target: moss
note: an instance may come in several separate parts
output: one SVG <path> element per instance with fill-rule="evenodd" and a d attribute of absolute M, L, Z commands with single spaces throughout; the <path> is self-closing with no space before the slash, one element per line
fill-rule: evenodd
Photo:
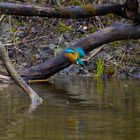
<path fill-rule="evenodd" d="M 58 27 L 58 31 L 61 32 L 72 31 L 72 26 L 67 25 L 62 22 L 59 22 Z"/>
<path fill-rule="evenodd" d="M 93 5 L 89 4 L 85 5 L 82 6 L 87 13 L 91 14 L 95 14 L 96 13 L 96 9 Z"/>
<path fill-rule="evenodd" d="M 115 17 L 114 16 L 113 14 L 107 14 L 106 17 L 111 18 L 111 19 Z"/>
<path fill-rule="evenodd" d="M 91 29 L 90 32 L 90 33 L 94 33 L 98 30 L 97 27 L 95 27 Z"/>
<path fill-rule="evenodd" d="M 73 37 L 80 39 L 78 38 L 84 38 L 85 36 L 85 34 L 78 34 Z"/>
<path fill-rule="evenodd" d="M 68 6 L 73 5 L 77 6 L 75 5 L 79 6 L 89 3 L 87 1 L 89 0 L 81 0 L 83 1 L 79 0 L 60 0 L 56 2 L 59 4 L 57 5 L 62 6 Z"/>
<path fill-rule="evenodd" d="M 71 14 L 72 13 L 68 10 L 64 8 L 59 6 L 55 6 L 55 10 L 61 15 L 64 17 L 65 17 L 65 14 L 66 16 Z"/>
<path fill-rule="evenodd" d="M 126 41 L 117 41 L 109 43 L 110 45 L 110 47 L 117 48 L 121 46 L 123 46 L 128 42 Z"/>
<path fill-rule="evenodd" d="M 83 5 L 84 4 L 83 1 L 79 0 L 69 0 L 67 3 L 67 5 Z M 66 3 L 66 2 L 65 1 L 65 3 Z"/>
<path fill-rule="evenodd" d="M 114 77 L 117 72 L 117 67 L 111 66 L 106 67 L 104 68 L 104 72 L 103 72 L 105 76 L 105 77 L 110 78 Z"/>

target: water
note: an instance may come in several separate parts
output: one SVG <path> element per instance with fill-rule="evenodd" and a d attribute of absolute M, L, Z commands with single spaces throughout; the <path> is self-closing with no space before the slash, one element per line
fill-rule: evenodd
<path fill-rule="evenodd" d="M 82 78 L 72 77 L 62 77 L 62 76 L 54 79 L 50 84 L 46 84 L 34 85 L 32 86 L 39 94 L 44 100 L 43 104 L 39 105 L 35 110 L 31 110 L 30 103 L 28 98 L 17 86 L 13 85 L 6 87 L 0 87 L 0 140 L 139 140 L 140 138 L 140 80 L 117 80 L 97 81 L 92 78 L 88 78 L 80 77 Z"/>

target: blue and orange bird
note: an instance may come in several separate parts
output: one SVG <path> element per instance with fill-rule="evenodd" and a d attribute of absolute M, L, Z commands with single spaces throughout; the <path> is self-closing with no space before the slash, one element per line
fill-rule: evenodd
<path fill-rule="evenodd" d="M 70 48 L 67 48 L 65 51 L 65 56 L 70 59 L 71 62 L 77 64 L 78 64 L 82 66 L 84 66 L 84 63 L 81 59 L 81 57 L 85 57 L 86 55 L 83 49 L 81 48 L 77 48 L 74 50 Z"/>

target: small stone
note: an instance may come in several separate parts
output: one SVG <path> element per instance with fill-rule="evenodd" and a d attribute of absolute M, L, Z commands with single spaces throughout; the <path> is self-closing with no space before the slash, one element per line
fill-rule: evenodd
<path fill-rule="evenodd" d="M 51 49 L 56 49 L 58 47 L 54 44 L 49 44 L 47 47 Z"/>
<path fill-rule="evenodd" d="M 36 54 L 36 59 L 40 59 L 40 55 L 38 54 Z"/>
<path fill-rule="evenodd" d="M 84 25 L 83 30 L 87 30 L 87 26 L 85 26 Z"/>

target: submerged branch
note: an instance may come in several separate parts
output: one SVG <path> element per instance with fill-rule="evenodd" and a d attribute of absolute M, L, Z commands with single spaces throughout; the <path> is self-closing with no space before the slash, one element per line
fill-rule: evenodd
<path fill-rule="evenodd" d="M 0 58 L 5 66 L 7 70 L 15 82 L 23 89 L 25 93 L 27 93 L 31 100 L 32 104 L 32 105 L 36 105 L 41 103 L 42 101 L 42 100 L 34 90 L 28 85 L 26 83 L 20 76 L 17 72 L 13 66 L 10 61 L 7 53 L 5 48 L 0 41 Z M 8 79 L 8 77 L 2 77 L 1 75 L 1 78 L 6 78 L 7 81 Z"/>

